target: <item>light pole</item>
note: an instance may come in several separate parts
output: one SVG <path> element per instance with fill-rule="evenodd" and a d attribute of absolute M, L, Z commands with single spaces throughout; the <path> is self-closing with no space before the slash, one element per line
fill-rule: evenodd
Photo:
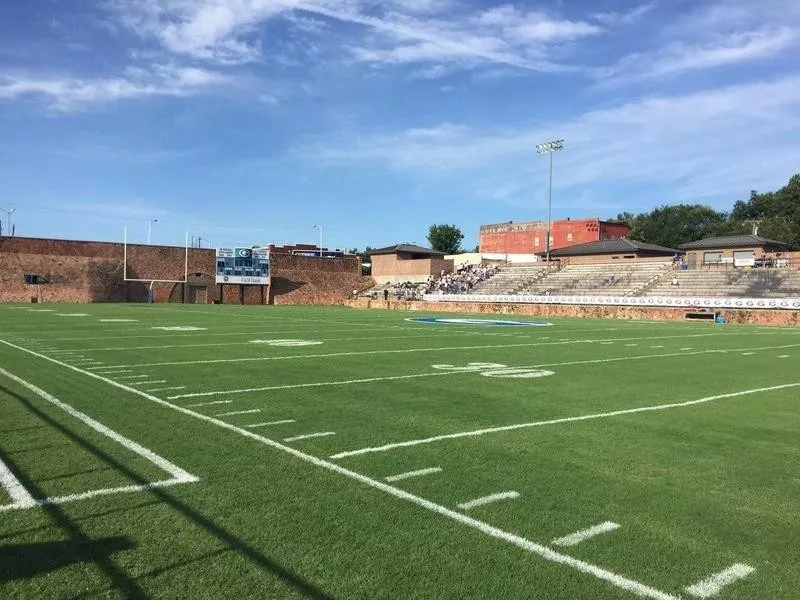
<path fill-rule="evenodd" d="M 150 245 L 151 241 L 152 228 L 153 224 L 158 222 L 158 220 L 157 219 L 153 219 L 148 222 L 148 231 L 147 244 Z"/>
<path fill-rule="evenodd" d="M 0 209 L 1 210 L 7 215 L 7 237 L 11 237 L 12 233 L 11 222 L 11 215 L 17 210 L 14 208 L 10 209 Z"/>
<path fill-rule="evenodd" d="M 546 155 L 550 155 L 549 180 L 548 215 L 547 235 L 546 244 L 546 255 L 548 263 L 550 262 L 552 218 L 552 191 L 553 169 L 553 154 L 564 149 L 565 140 L 559 139 L 537 145 L 536 148 L 538 156 Z"/>
<path fill-rule="evenodd" d="M 320 225 L 316 224 L 312 226 L 316 229 L 319 229 L 320 235 L 319 252 L 319 256 L 322 257 L 323 255 L 323 225 L 319 224 Z"/>

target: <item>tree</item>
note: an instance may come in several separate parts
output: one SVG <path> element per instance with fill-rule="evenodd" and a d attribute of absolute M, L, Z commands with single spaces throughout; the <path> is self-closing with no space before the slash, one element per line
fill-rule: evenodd
<path fill-rule="evenodd" d="M 626 223 L 631 227 L 630 238 L 639 241 L 675 248 L 685 243 L 723 233 L 727 225 L 727 214 L 716 211 L 709 206 L 679 204 L 681 205 L 663 206 L 655 209 L 649 213 L 641 213 L 635 216 L 630 213 L 623 213 L 617 216 L 617 221 Z"/>
<path fill-rule="evenodd" d="M 464 235 L 459 228 L 453 225 L 439 224 L 435 224 L 430 226 L 427 238 L 433 249 L 446 254 L 457 254 L 460 250 L 460 245 Z"/>
<path fill-rule="evenodd" d="M 748 234 L 751 230 L 749 224 L 757 222 L 759 235 L 769 238 L 788 243 L 793 246 L 800 246 L 800 173 L 790 178 L 786 186 L 774 192 L 760 193 L 751 190 L 749 201 L 736 201 L 731 216 L 731 220 L 741 223 Z"/>

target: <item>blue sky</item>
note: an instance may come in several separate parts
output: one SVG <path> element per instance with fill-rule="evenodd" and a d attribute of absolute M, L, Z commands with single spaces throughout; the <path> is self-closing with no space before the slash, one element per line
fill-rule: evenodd
<path fill-rule="evenodd" d="M 186 230 L 222 247 L 235 244 L 315 242 L 314 223 L 325 225 L 325 246 L 362 248 L 408 241 L 423 243 L 431 222 L 456 223 L 466 234 L 465 245 L 475 245 L 479 224 L 546 217 L 547 161 L 536 156 L 536 143 L 565 137 L 567 150 L 555 156 L 554 217 L 611 216 L 667 203 L 702 202 L 724 209 L 753 190 L 777 189 L 800 169 L 800 5 L 796 0 L 708 0 L 500 2 L 453 0 L 38 0 L 0 4 L 0 209 L 13 208 L 17 235 L 118 241 L 126 224 L 132 240 L 145 240 L 148 220 L 155 219 L 154 242 L 181 243 Z"/>

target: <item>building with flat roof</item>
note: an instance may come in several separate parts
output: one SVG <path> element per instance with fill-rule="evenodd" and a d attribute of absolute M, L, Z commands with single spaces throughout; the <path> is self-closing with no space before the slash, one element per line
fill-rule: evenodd
<path fill-rule="evenodd" d="M 432 249 L 410 244 L 399 244 L 393 246 L 372 250 L 370 252 L 373 279 L 379 284 L 426 281 L 431 275 L 439 275 L 442 271 L 453 272 L 453 260 L 445 260 L 445 254 Z"/>
<path fill-rule="evenodd" d="M 481 226 L 479 232 L 479 243 L 481 255 L 533 255 L 547 253 L 547 221 L 531 221 L 529 222 L 511 222 Z M 552 221 L 550 251 L 595 241 L 624 239 L 629 235 L 630 227 L 624 223 L 613 223 L 596 218 L 561 220 Z"/>

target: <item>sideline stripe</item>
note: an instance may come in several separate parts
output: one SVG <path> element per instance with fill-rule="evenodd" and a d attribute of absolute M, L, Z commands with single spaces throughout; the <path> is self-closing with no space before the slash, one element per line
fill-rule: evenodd
<path fill-rule="evenodd" d="M 335 435 L 335 432 L 329 432 L 322 432 L 300 435 L 292 437 L 286 438 L 282 441 L 289 442 L 301 440 L 313 438 L 324 437 Z"/>
<path fill-rule="evenodd" d="M 464 371 L 446 371 L 442 372 L 425 373 L 396 376 L 378 377 L 339 381 L 281 385 L 229 390 L 220 390 L 168 396 L 167 399 L 172 400 L 186 398 L 205 397 L 277 390 L 346 385 L 437 376 L 459 374 L 464 374 Z M 792 345 L 773 346 L 758 348 L 744 348 L 728 350 L 713 349 L 686 353 L 678 352 L 609 358 L 549 363 L 519 367 L 510 367 L 517 369 L 523 368 L 525 369 L 607 363 L 655 358 L 680 357 L 694 355 L 721 353 L 744 350 L 763 350 L 792 348 L 800 346 L 800 344 L 790 344 Z"/>
<path fill-rule="evenodd" d="M 799 383 L 793 383 L 759 388 L 712 396 L 684 402 L 640 407 L 615 411 L 562 418 L 544 421 L 531 422 L 442 435 L 426 438 L 388 444 L 376 447 L 369 447 L 356 450 L 341 452 L 330 456 L 331 459 L 339 459 L 363 454 L 383 452 L 394 449 L 432 443 L 445 440 L 479 436 L 487 434 L 535 427 L 598 419 L 638 413 L 661 411 L 676 408 L 686 407 L 725 399 L 766 392 L 799 387 Z"/>
<path fill-rule="evenodd" d="M 598 525 L 582 530 L 576 532 L 563 537 L 552 540 L 551 544 L 559 546 L 571 546 L 576 545 L 586 540 L 601 534 L 613 531 L 621 526 L 616 523 L 607 521 Z"/>
<path fill-rule="evenodd" d="M 515 499 L 519 497 L 519 493 L 515 491 L 510 491 L 506 492 L 502 492 L 493 494 L 456 505 L 463 510 L 467 510 L 499 501 L 509 499 Z"/>
<path fill-rule="evenodd" d="M 434 467 L 413 471 L 407 472 L 391 476 L 385 478 L 385 480 L 389 482 L 393 482 L 402 480 L 426 475 L 441 472 L 443 468 L 439 467 Z"/>
<path fill-rule="evenodd" d="M 316 354 L 304 354 L 280 356 L 232 358 L 228 359 L 215 359 L 128 364 L 115 365 L 120 368 L 188 365 L 270 361 L 275 360 L 289 360 L 323 358 L 332 358 L 348 356 L 359 356 L 385 354 L 404 354 L 409 353 L 485 349 L 531 347 L 537 346 L 542 347 L 573 344 L 592 344 L 605 341 L 624 341 L 625 339 L 638 340 L 683 339 L 687 338 L 744 335 L 752 336 L 760 334 L 734 332 L 729 334 L 721 334 L 717 333 L 633 338 L 589 339 L 574 340 L 564 339 L 557 342 L 531 342 L 507 344 L 487 344 L 468 346 L 457 346 L 422 348 L 375 350 L 365 351 L 356 351 Z"/>
<path fill-rule="evenodd" d="M 125 437 L 67 404 L 59 400 L 47 392 L 27 381 L 0 367 L 0 374 L 13 381 L 77 419 L 92 429 L 118 443 L 128 450 L 148 460 L 172 476 L 177 482 L 184 483 L 200 481 L 199 479 L 152 451 Z M 82 370 L 77 367 L 70 367 L 78 371 Z"/>
<path fill-rule="evenodd" d="M 27 490 L 11 471 L 4 462 L 0 458 L 0 485 L 12 499 L 12 504 L 0 506 L 0 511 L 15 508 L 28 508 L 34 506 L 36 502 Z"/>
<path fill-rule="evenodd" d="M 755 568 L 745 564 L 737 563 L 726 569 L 694 584 L 685 588 L 685 591 L 691 595 L 700 598 L 710 598 L 716 596 L 725 587 L 733 583 L 746 577 L 755 571 Z"/>
<path fill-rule="evenodd" d="M 338 474 L 450 519 L 486 535 L 506 542 L 549 561 L 566 566 L 606 582 L 620 589 L 654 600 L 681 600 L 678 597 L 598 566 L 557 551 L 464 514 L 351 470 L 329 461 L 321 459 L 251 431 L 172 403 L 137 389 L 68 364 L 1 339 L 0 343 L 54 364 L 146 399 L 158 405 L 238 434 L 285 453 L 305 462 Z"/>
<path fill-rule="evenodd" d="M 215 415 L 217 417 L 223 417 L 240 415 L 261 413 L 261 409 L 254 409 L 252 410 L 237 411 L 222 413 Z"/>
<path fill-rule="evenodd" d="M 250 425 L 245 425 L 245 427 L 249 429 L 284 424 L 295 423 L 295 420 L 280 420 L 278 421 L 252 424 Z"/>

